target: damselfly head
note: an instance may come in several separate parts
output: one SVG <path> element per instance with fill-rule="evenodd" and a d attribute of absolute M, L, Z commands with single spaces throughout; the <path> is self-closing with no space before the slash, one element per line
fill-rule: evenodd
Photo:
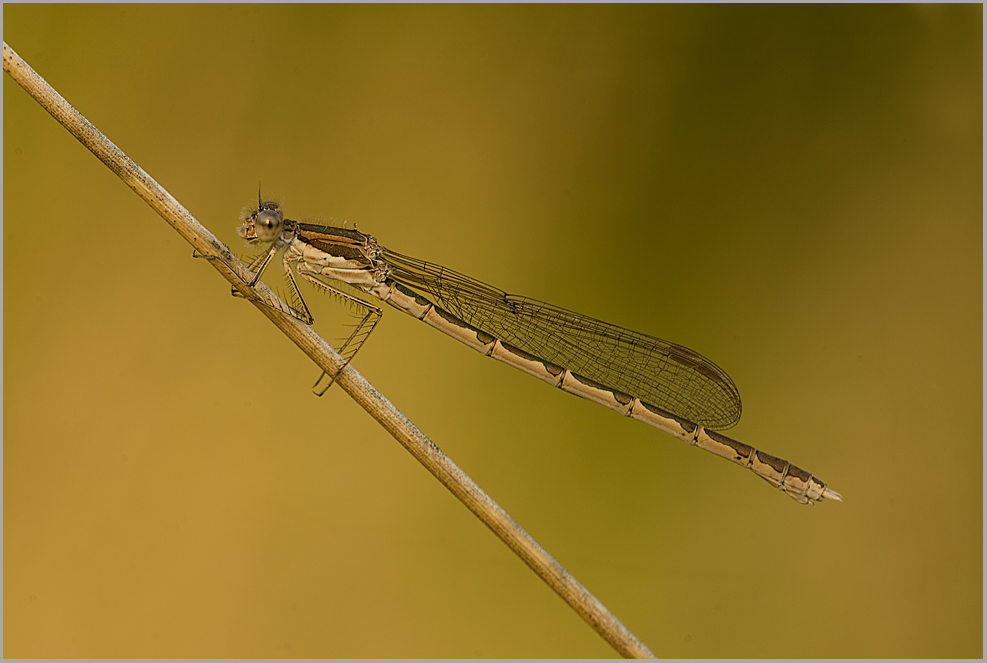
<path fill-rule="evenodd" d="M 242 223 L 237 232 L 241 237 L 249 242 L 271 242 L 278 238 L 284 226 L 281 205 L 274 201 L 259 201 L 257 209 L 242 216 Z"/>

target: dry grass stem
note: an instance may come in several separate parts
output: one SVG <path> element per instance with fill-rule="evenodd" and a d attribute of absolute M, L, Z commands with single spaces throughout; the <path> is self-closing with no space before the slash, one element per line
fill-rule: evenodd
<path fill-rule="evenodd" d="M 553 558 L 471 479 L 351 366 L 345 366 L 334 381 L 375 419 L 470 510 L 505 543 L 611 645 L 623 656 L 636 658 L 653 657 L 652 652 Z M 331 375 L 340 370 L 344 361 L 312 328 L 279 311 L 280 299 L 261 282 L 251 291 L 244 282 L 251 277 L 244 265 L 175 199 L 77 111 L 4 43 L 3 58 L 4 70 L 73 135 L 115 173 L 200 253 L 213 259 L 208 261 L 323 370 Z M 257 299 L 274 303 L 274 308 Z"/>

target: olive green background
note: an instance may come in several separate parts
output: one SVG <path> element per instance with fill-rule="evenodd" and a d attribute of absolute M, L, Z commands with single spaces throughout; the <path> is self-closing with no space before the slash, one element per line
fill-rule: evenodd
<path fill-rule="evenodd" d="M 844 494 L 846 502 L 803 508 L 750 473 L 590 402 L 558 392 L 389 308 L 354 364 L 661 657 L 978 657 L 982 655 L 982 7 L 968 6 L 4 6 L 4 40 L 236 253 L 248 252 L 235 235 L 238 213 L 258 192 L 281 196 L 289 215 L 356 224 L 394 250 L 449 266 L 501 287 L 686 345 L 727 369 L 744 397 L 744 418 L 729 435 L 804 467 Z M 339 389 L 317 399 L 308 388 L 319 372 L 158 217 L 5 75 L 4 80 L 4 655 L 12 657 L 607 657 L 614 652 Z M 350 310 L 305 288 L 321 334 L 335 342 L 353 322 Z"/>

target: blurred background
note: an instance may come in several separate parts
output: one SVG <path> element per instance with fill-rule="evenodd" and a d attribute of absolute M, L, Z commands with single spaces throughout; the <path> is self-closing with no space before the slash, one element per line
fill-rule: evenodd
<path fill-rule="evenodd" d="M 241 206 L 256 200 L 258 181 L 293 217 L 354 224 L 393 250 L 443 264 L 497 286 L 694 348 L 727 370 L 741 389 L 745 416 L 729 435 L 812 471 L 847 501 L 803 508 L 750 473 L 592 403 L 558 392 L 389 308 L 354 364 L 661 657 L 978 657 L 982 656 L 982 6 L 264 6 L 4 5 L 5 42 L 234 251 L 250 252 L 234 234 Z M 318 369 L 221 279 L 148 207 L 5 75 L 4 80 L 4 654 L 9 657 L 607 657 L 613 651 L 342 391 L 311 395 Z M 348 333 L 352 312 L 303 285 L 321 334 L 333 343 Z"/>

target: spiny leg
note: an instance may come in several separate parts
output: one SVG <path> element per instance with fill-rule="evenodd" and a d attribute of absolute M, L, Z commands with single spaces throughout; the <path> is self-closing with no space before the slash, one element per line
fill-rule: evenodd
<path fill-rule="evenodd" d="M 276 247 L 273 243 L 268 250 L 253 257 L 247 265 L 247 269 L 255 274 L 250 281 L 244 281 L 252 290 L 277 251 Z M 243 297 L 237 289 L 233 288 L 231 294 L 235 297 Z"/>
<path fill-rule="evenodd" d="M 382 310 L 361 299 L 339 290 L 299 270 L 299 276 L 328 292 L 349 302 L 367 311 L 366 313 L 347 339 L 338 350 L 344 361 L 340 371 L 348 365 L 373 330 L 382 315 Z M 338 372 L 329 378 L 327 384 L 320 388 L 321 384 L 328 374 L 323 372 L 313 387 L 313 392 L 321 397 L 331 386 Z"/>
<path fill-rule="evenodd" d="M 288 266 L 285 261 L 284 266 L 286 277 L 294 306 L 277 303 L 256 296 L 249 298 L 277 311 L 287 314 L 306 324 L 312 324 L 314 320 L 301 294 Z M 247 266 L 248 270 L 254 274 L 253 278 L 248 281 L 241 278 L 241 281 L 253 289 L 277 251 L 276 247 L 272 245 L 270 249 L 259 254 L 251 259 Z M 193 257 L 214 260 L 225 260 L 221 257 L 202 254 L 193 249 Z M 235 297 L 245 297 L 234 287 L 230 293 Z"/>
<path fill-rule="evenodd" d="M 285 279 L 289 287 L 290 296 L 291 302 L 288 306 L 288 312 L 291 316 L 304 323 L 310 325 L 314 322 L 314 318 L 311 314 L 310 310 L 297 284 L 287 259 L 283 258 L 282 262 Z"/>
<path fill-rule="evenodd" d="M 339 369 L 340 371 L 347 366 L 369 336 L 382 315 L 381 309 L 367 305 L 368 311 L 348 338 L 339 349 L 339 352 L 344 359 L 344 365 Z M 320 388 L 323 379 L 329 376 L 324 371 L 313 386 L 313 392 L 318 396 L 322 396 L 331 386 L 338 374 L 338 370 L 335 375 L 331 376 L 326 384 Z"/>
<path fill-rule="evenodd" d="M 194 248 L 192 256 L 194 258 L 201 258 L 209 260 L 216 260 L 220 261 L 232 272 L 239 278 L 242 283 L 252 286 L 254 281 L 248 281 L 239 276 L 238 272 L 230 266 L 226 259 L 220 256 L 203 254 Z M 234 286 L 231 290 L 232 297 L 243 297 Z M 250 267 L 257 261 L 257 257 L 251 260 Z"/>
<path fill-rule="evenodd" d="M 256 285 L 277 249 L 273 244 L 269 250 L 261 253 L 251 259 L 247 266 L 248 270 L 254 273 L 254 277 L 249 281 L 242 281 L 251 287 Z M 220 256 L 202 254 L 194 248 L 192 258 L 203 258 L 209 260 L 219 260 L 225 263 L 225 259 Z M 233 295 L 238 297 L 238 292 L 234 289 Z"/>

